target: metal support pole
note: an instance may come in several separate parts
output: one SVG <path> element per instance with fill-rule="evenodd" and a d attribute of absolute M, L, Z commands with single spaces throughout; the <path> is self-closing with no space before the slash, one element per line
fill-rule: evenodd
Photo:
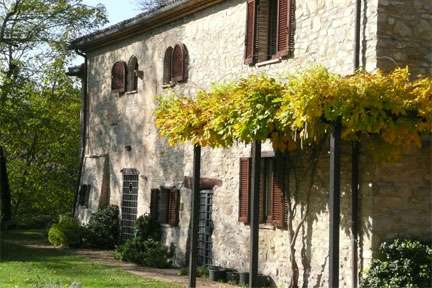
<path fill-rule="evenodd" d="M 352 195 L 351 199 L 352 215 L 351 220 L 352 260 L 352 288 L 358 288 L 358 208 L 358 189 L 359 182 L 358 178 L 359 172 L 358 156 L 359 152 L 359 142 L 355 140 L 352 144 Z M 362 0 L 355 0 L 355 18 L 354 51 L 354 73 L 358 71 L 360 67 L 361 33 Z"/>
<path fill-rule="evenodd" d="M 330 177 L 329 206 L 329 225 L 330 223 L 329 232 L 329 287 L 334 288 L 339 288 L 339 237 L 340 215 L 340 147 L 341 125 L 340 121 L 336 121 L 334 124 L 333 130 L 330 137 Z"/>
<path fill-rule="evenodd" d="M 250 262 L 249 283 L 249 287 L 253 288 L 257 287 L 258 262 L 259 248 L 259 202 L 260 173 L 261 151 L 261 141 L 254 141 L 252 145 L 251 155 L 252 157 L 252 169 L 251 173 L 252 177 L 251 182 L 250 214 Z"/>
<path fill-rule="evenodd" d="M 194 148 L 193 167 L 193 173 L 192 200 L 191 215 L 190 246 L 189 275 L 189 288 L 196 288 L 196 273 L 197 263 L 198 241 L 198 229 L 199 215 L 200 193 L 200 177 L 201 155 L 201 146 L 195 144 Z"/>
<path fill-rule="evenodd" d="M 358 202 L 359 180 L 359 142 L 355 141 L 352 144 L 352 183 L 351 206 L 352 211 L 351 218 L 351 230 L 352 252 L 352 288 L 358 288 Z"/>

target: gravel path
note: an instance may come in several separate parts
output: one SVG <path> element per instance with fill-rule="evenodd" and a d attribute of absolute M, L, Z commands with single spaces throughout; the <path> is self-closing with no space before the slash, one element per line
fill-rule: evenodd
<path fill-rule="evenodd" d="M 158 280 L 166 282 L 179 284 L 182 286 L 187 287 L 188 283 L 188 279 L 187 276 L 178 276 L 179 269 L 161 269 L 144 267 L 133 264 L 120 261 L 113 258 L 113 251 L 105 251 L 85 249 L 78 249 L 75 253 L 79 255 L 85 256 L 91 259 L 96 262 L 113 267 L 121 268 L 131 273 L 145 278 Z M 210 281 L 206 279 L 201 278 L 197 278 L 197 287 L 216 288 L 227 288 L 240 287 L 227 284 Z"/>

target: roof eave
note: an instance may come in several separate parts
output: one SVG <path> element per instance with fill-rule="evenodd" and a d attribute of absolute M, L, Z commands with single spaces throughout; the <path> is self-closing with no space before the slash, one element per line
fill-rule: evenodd
<path fill-rule="evenodd" d="M 88 52 L 114 43 L 143 33 L 145 32 L 174 21 L 218 3 L 225 1 L 226 0 L 181 0 L 175 2 L 172 4 L 154 11 L 148 14 L 143 14 L 119 23 L 108 28 L 80 38 L 73 40 L 70 45 L 70 50 L 79 50 L 84 52 Z"/>

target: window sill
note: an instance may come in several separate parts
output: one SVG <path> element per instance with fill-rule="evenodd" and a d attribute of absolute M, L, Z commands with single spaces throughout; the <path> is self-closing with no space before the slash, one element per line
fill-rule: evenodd
<path fill-rule="evenodd" d="M 134 91 L 129 91 L 125 92 L 125 95 L 137 94 L 139 92 L 136 90 L 132 90 Z"/>
<path fill-rule="evenodd" d="M 266 230 L 275 230 L 275 226 L 273 224 L 263 223 L 259 225 L 259 229 Z"/>
<path fill-rule="evenodd" d="M 164 89 L 166 89 L 174 87 L 176 84 L 177 83 L 171 83 L 167 84 L 163 84 L 162 87 Z"/>
<path fill-rule="evenodd" d="M 260 67 L 273 64 L 280 63 L 282 60 L 282 58 L 274 58 L 276 59 L 272 59 L 265 61 L 260 62 L 255 65 L 256 67 Z"/>

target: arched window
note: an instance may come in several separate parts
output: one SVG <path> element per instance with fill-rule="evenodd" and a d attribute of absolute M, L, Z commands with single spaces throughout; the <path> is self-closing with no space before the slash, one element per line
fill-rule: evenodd
<path fill-rule="evenodd" d="M 185 45 L 183 44 L 176 44 L 173 50 L 172 57 L 172 80 L 176 82 L 183 82 L 187 80 L 187 50 Z"/>
<path fill-rule="evenodd" d="M 127 80 L 127 90 L 128 92 L 133 91 L 137 91 L 138 87 L 138 61 L 136 57 L 134 56 L 132 56 L 129 61 L 128 63 Z"/>
<path fill-rule="evenodd" d="M 123 61 L 118 61 L 113 65 L 111 73 L 112 81 L 111 86 L 112 92 L 117 92 L 121 94 L 125 92 L 126 86 L 126 78 L 127 70 L 126 63 Z"/>
<path fill-rule="evenodd" d="M 163 77 L 163 84 L 170 84 L 171 80 L 171 69 L 172 55 L 173 49 L 172 47 L 168 47 L 166 50 L 164 58 Z"/>

